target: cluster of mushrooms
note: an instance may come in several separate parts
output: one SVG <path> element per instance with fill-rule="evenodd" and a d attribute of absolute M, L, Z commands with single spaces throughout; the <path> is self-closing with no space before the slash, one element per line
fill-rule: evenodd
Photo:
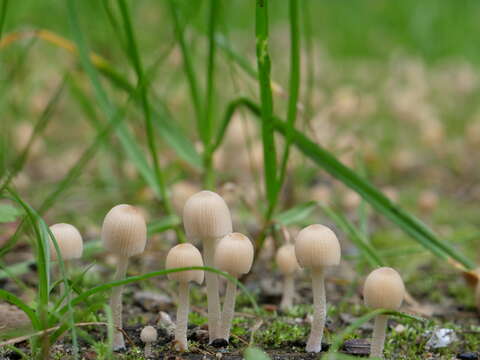
<path fill-rule="evenodd" d="M 183 212 L 183 223 L 189 241 L 202 241 L 203 255 L 192 243 L 182 243 L 170 249 L 166 258 L 165 269 L 208 266 L 227 273 L 236 278 L 251 271 L 254 255 L 254 246 L 247 236 L 233 232 L 230 212 L 223 198 L 212 191 L 199 191 L 186 201 Z M 281 308 L 286 309 L 292 306 L 294 294 L 294 276 L 300 266 L 310 271 L 312 282 L 314 314 L 305 351 L 316 353 L 321 351 L 326 314 L 325 274 L 327 269 L 340 263 L 341 251 L 337 235 L 325 225 L 314 224 L 306 227 L 298 233 L 294 244 L 288 243 L 279 248 L 276 255 L 276 262 L 284 277 L 284 287 Z M 189 305 L 189 290 L 190 282 L 202 284 L 205 276 L 207 289 L 209 342 L 219 339 L 229 340 L 232 321 L 234 315 L 236 292 L 236 282 L 228 281 L 222 307 L 220 301 L 218 276 L 215 272 L 196 269 L 168 273 L 169 279 L 178 281 L 178 301 L 174 344 L 177 351 L 188 351 L 187 332 Z M 114 280 L 122 280 L 126 275 L 129 258 L 142 253 L 146 245 L 147 229 L 144 218 L 138 209 L 130 205 L 122 204 L 112 208 L 105 217 L 102 229 L 103 246 L 117 257 L 117 267 Z M 405 295 L 404 284 L 398 272 L 391 268 L 383 267 L 370 272 L 365 282 L 363 292 L 366 305 L 374 309 L 398 310 Z M 67 224 L 57 224 L 50 227 L 66 265 L 72 259 L 80 257 L 82 253 L 82 237 L 74 226 Z M 114 326 L 113 350 L 125 349 L 122 327 L 122 286 L 117 286 L 112 291 L 110 302 Z M 387 321 L 387 315 L 377 315 L 371 345 L 371 357 L 382 357 Z M 141 338 L 145 345 L 145 356 L 151 356 L 151 343 L 158 338 L 154 327 L 146 326 L 141 333 Z M 58 257 L 52 244 L 51 256 L 54 260 Z"/>

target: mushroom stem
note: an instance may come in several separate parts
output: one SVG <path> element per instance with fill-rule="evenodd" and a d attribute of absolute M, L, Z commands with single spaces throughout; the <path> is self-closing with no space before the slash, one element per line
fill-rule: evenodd
<path fill-rule="evenodd" d="M 119 329 L 123 329 L 122 322 L 122 294 L 123 286 L 118 286 L 113 288 L 110 300 L 110 306 L 112 313 L 113 323 L 114 327 L 113 350 L 117 350 L 124 349 L 125 345 L 123 333 Z M 114 281 L 123 280 L 125 277 L 128 265 L 128 257 L 119 255 L 117 261 L 117 269 L 114 277 Z"/>
<path fill-rule="evenodd" d="M 220 323 L 220 304 L 219 293 L 218 276 L 214 273 L 207 271 L 205 273 L 207 292 L 208 314 L 208 321 L 209 341 L 210 343 L 218 337 L 218 331 Z M 204 258 L 205 266 L 210 267 L 215 267 L 214 263 L 216 239 L 209 239 L 203 242 L 204 246 Z"/>
<path fill-rule="evenodd" d="M 295 290 L 294 285 L 294 276 L 293 274 L 289 274 L 284 276 L 284 282 L 282 299 L 280 305 L 280 309 L 285 310 L 286 310 L 292 307 Z"/>
<path fill-rule="evenodd" d="M 178 300 L 177 315 L 175 333 L 175 341 L 177 350 L 182 351 L 188 351 L 187 332 L 188 323 L 189 305 L 189 282 L 179 282 L 179 289 Z"/>
<path fill-rule="evenodd" d="M 145 344 L 144 353 L 145 358 L 149 358 L 152 354 L 152 345 L 150 342 Z"/>
<path fill-rule="evenodd" d="M 475 301 L 478 313 L 479 311 L 480 313 L 480 279 L 477 283 L 475 293 Z"/>
<path fill-rule="evenodd" d="M 312 280 L 313 296 L 314 314 L 309 337 L 306 347 L 306 351 L 317 353 L 321 351 L 323 334 L 326 318 L 326 301 L 325 296 L 324 273 L 323 269 L 312 270 Z"/>
<path fill-rule="evenodd" d="M 386 333 L 386 329 L 388 317 L 387 315 L 377 315 L 375 318 L 374 327 L 371 344 L 370 353 L 370 358 L 383 358 L 383 351 Z"/>
<path fill-rule="evenodd" d="M 221 320 L 220 332 L 219 333 L 220 337 L 228 341 L 229 340 L 232 321 L 234 314 L 235 307 L 236 293 L 237 288 L 236 283 L 232 282 L 233 281 L 228 281 L 223 307 L 223 310 Z"/>

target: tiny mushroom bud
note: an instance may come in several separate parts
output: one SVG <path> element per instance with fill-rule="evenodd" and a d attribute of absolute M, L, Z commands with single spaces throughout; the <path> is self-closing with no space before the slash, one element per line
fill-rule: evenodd
<path fill-rule="evenodd" d="M 324 277 L 326 267 L 337 265 L 340 263 L 341 251 L 338 239 L 333 231 L 324 225 L 315 224 L 306 227 L 300 231 L 296 238 L 295 245 L 295 253 L 300 266 L 311 270 L 314 308 L 314 316 L 311 330 L 306 349 L 307 352 L 321 352 L 321 344 L 326 318 L 326 307 Z"/>
<path fill-rule="evenodd" d="M 57 242 L 61 255 L 63 260 L 66 261 L 79 258 L 82 256 L 83 248 L 83 242 L 82 237 L 79 231 L 72 225 L 64 223 L 61 223 L 50 226 L 50 229 Z M 51 260 L 58 260 L 57 252 L 52 239 L 50 239 L 50 254 Z"/>
<path fill-rule="evenodd" d="M 187 335 L 187 331 L 189 307 L 189 282 L 194 281 L 201 285 L 204 278 L 204 272 L 201 270 L 188 270 L 168 274 L 168 278 L 179 282 L 179 289 L 177 315 L 175 333 L 175 345 L 178 351 L 188 351 Z M 203 266 L 202 256 L 196 247 L 188 243 L 185 243 L 174 246 L 169 252 L 166 259 L 166 270 L 170 269 L 186 267 Z"/>
<path fill-rule="evenodd" d="M 149 358 L 152 354 L 152 343 L 156 341 L 158 336 L 157 331 L 153 326 L 147 326 L 142 329 L 140 336 L 141 340 L 145 345 L 144 353 L 145 357 L 145 358 Z"/>
<path fill-rule="evenodd" d="M 230 212 L 227 205 L 222 197 L 215 193 L 210 191 L 201 191 L 191 196 L 187 201 L 184 207 L 183 214 L 183 220 L 186 233 L 191 240 L 199 240 L 203 241 L 204 255 L 205 266 L 214 267 L 215 246 L 218 240 L 224 236 L 232 232 L 232 222 Z M 207 271 L 206 277 L 207 291 L 209 340 L 211 342 L 217 337 L 220 323 L 220 305 L 218 283 L 218 278 L 216 274 Z"/>
<path fill-rule="evenodd" d="M 61 223 L 50 226 L 50 230 L 54 237 L 58 245 L 64 263 L 65 275 L 68 276 L 68 270 L 70 261 L 76 259 L 81 258 L 83 250 L 83 241 L 80 232 L 72 225 L 64 223 Z M 52 237 L 50 240 L 50 258 L 54 261 L 59 259 Z M 63 281 L 60 285 L 60 296 L 62 297 L 65 293 Z"/>
<path fill-rule="evenodd" d="M 238 233 L 231 233 L 220 240 L 217 246 L 215 254 L 215 266 L 221 270 L 226 272 L 235 277 L 248 273 L 252 266 L 254 255 L 254 249 L 252 243 L 245 235 Z M 228 341 L 230 336 L 231 325 L 234 314 L 236 291 L 236 283 L 229 281 L 227 285 L 220 328 L 219 336 Z"/>
<path fill-rule="evenodd" d="M 131 205 L 122 204 L 114 207 L 107 213 L 104 220 L 102 230 L 102 236 L 103 246 L 117 257 L 117 269 L 114 278 L 116 281 L 124 278 L 127 270 L 129 257 L 143 253 L 146 244 L 147 230 L 145 221 L 140 211 Z M 122 286 L 116 286 L 112 291 L 110 302 L 110 306 L 112 310 L 113 321 L 116 328 L 113 341 L 113 350 L 119 350 L 125 348 L 125 344 L 122 332 L 117 329 L 122 328 Z"/>
<path fill-rule="evenodd" d="M 364 284 L 363 293 L 365 304 L 374 309 L 379 309 L 398 310 L 400 307 L 405 296 L 405 290 L 403 281 L 398 272 L 391 268 L 387 267 L 381 267 L 371 272 L 368 276 Z M 387 321 L 388 315 L 376 315 L 375 322 L 371 346 L 370 357 L 383 357 L 383 351 Z"/>
<path fill-rule="evenodd" d="M 276 263 L 280 271 L 284 277 L 284 282 L 283 293 L 281 302 L 280 307 L 283 310 L 289 309 L 292 305 L 295 292 L 295 288 L 294 281 L 295 274 L 300 268 L 297 261 L 295 254 L 295 246 L 292 244 L 286 244 L 279 248 L 276 254 Z"/>

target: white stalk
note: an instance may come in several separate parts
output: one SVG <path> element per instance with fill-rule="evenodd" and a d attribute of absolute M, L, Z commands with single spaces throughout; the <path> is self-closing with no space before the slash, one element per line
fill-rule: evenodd
<path fill-rule="evenodd" d="M 372 358 L 374 357 L 383 358 L 383 351 L 385 339 L 388 316 L 386 315 L 377 315 L 375 318 L 374 327 L 371 344 L 370 351 L 370 357 Z"/>
<path fill-rule="evenodd" d="M 477 283 L 475 293 L 475 301 L 478 312 L 480 312 L 480 279 Z"/>
<path fill-rule="evenodd" d="M 317 353 L 321 351 L 323 334 L 326 318 L 326 303 L 325 294 L 324 275 L 323 268 L 319 270 L 312 270 L 312 280 L 313 296 L 314 314 L 309 337 L 306 347 L 306 351 Z"/>
<path fill-rule="evenodd" d="M 179 282 L 179 289 L 178 302 L 176 323 L 175 334 L 175 341 L 177 350 L 182 351 L 188 351 L 187 332 L 188 323 L 189 305 L 189 282 Z"/>
<path fill-rule="evenodd" d="M 113 288 L 110 300 L 110 306 L 112 313 L 113 323 L 114 327 L 113 350 L 117 350 L 124 349 L 125 345 L 123 333 L 118 330 L 123 328 L 122 321 L 122 294 L 123 286 L 118 286 Z M 117 269 L 114 277 L 114 281 L 123 280 L 125 277 L 128 265 L 128 257 L 118 256 Z"/>
<path fill-rule="evenodd" d="M 214 273 L 207 271 L 206 270 L 205 275 L 207 290 L 208 316 L 208 321 L 209 341 L 210 343 L 217 338 L 219 334 L 220 318 L 220 304 L 219 293 L 218 276 Z M 215 267 L 214 262 L 216 239 L 208 239 L 203 241 L 204 247 L 204 258 L 205 266 L 210 267 Z"/>
<path fill-rule="evenodd" d="M 294 275 L 292 274 L 288 274 L 284 276 L 283 292 L 282 299 L 280 305 L 280 309 L 285 310 L 286 310 L 292 307 L 295 290 L 294 285 Z"/>
<path fill-rule="evenodd" d="M 152 344 L 149 342 L 145 344 L 144 353 L 145 358 L 149 358 L 152 354 Z"/>
<path fill-rule="evenodd" d="M 220 334 L 219 332 L 220 337 L 228 341 L 229 340 L 232 321 L 234 315 L 236 296 L 236 291 L 237 287 L 235 282 L 229 281 L 228 282 L 223 306 L 223 310 L 221 319 Z"/>

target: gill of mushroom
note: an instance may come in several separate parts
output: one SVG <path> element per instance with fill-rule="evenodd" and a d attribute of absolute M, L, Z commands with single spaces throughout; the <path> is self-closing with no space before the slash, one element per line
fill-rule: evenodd
<path fill-rule="evenodd" d="M 240 233 L 231 233 L 220 240 L 217 246 L 215 254 L 215 266 L 221 270 L 227 272 L 232 276 L 237 278 L 241 275 L 248 273 L 252 266 L 254 255 L 254 249 L 251 241 L 244 235 Z M 234 312 L 236 296 L 236 283 L 232 281 L 228 281 L 224 302 L 220 328 L 219 337 L 224 339 L 228 342 L 230 335 L 230 331 Z"/>
<path fill-rule="evenodd" d="M 194 281 L 201 285 L 204 278 L 204 272 L 201 270 L 188 270 L 186 271 L 176 272 L 168 274 L 168 279 L 178 281 L 179 287 L 177 313 L 175 332 L 175 346 L 178 351 L 188 351 L 187 333 L 189 306 L 189 282 Z M 167 255 L 165 268 L 170 269 L 186 267 L 203 266 L 202 256 L 196 247 L 189 243 L 183 243 L 172 248 Z"/>
<path fill-rule="evenodd" d="M 81 258 L 83 250 L 83 242 L 82 237 L 77 228 L 70 224 L 64 223 L 58 223 L 50 226 L 50 230 L 53 235 L 54 236 L 59 248 L 61 256 L 64 262 L 65 271 L 65 275 L 68 276 L 69 267 L 72 260 Z M 50 259 L 53 261 L 58 260 L 57 252 L 52 239 L 50 237 Z M 63 281 L 60 284 L 60 297 L 64 296 L 65 291 Z"/>
<path fill-rule="evenodd" d="M 295 251 L 296 257 L 300 266 L 309 269 L 311 273 L 313 294 L 314 315 L 310 333 L 306 347 L 306 351 L 316 353 L 321 351 L 323 334 L 326 318 L 326 306 L 325 285 L 324 281 L 326 268 L 332 266 L 340 264 L 341 251 L 338 239 L 334 232 L 326 226 L 318 224 L 314 224 L 306 227 L 299 232 L 296 238 L 295 245 Z"/>
<path fill-rule="evenodd" d="M 397 271 L 389 267 L 381 267 L 371 272 L 366 279 L 363 288 L 363 293 L 365 304 L 373 309 L 379 309 L 398 310 L 400 307 L 405 296 L 405 289 L 403 281 L 401 277 Z M 370 353 L 370 357 L 383 358 L 383 352 L 388 315 L 380 314 L 375 317 L 375 321 Z"/>
<path fill-rule="evenodd" d="M 142 330 L 140 336 L 141 340 L 145 345 L 144 350 L 144 354 L 145 358 L 149 358 L 152 354 L 152 343 L 156 341 L 158 336 L 157 331 L 154 327 L 149 325 L 150 326 L 145 326 Z"/>
<path fill-rule="evenodd" d="M 291 308 L 293 303 L 293 299 L 295 295 L 295 274 L 300 268 L 298 264 L 297 259 L 295 253 L 295 246 L 292 244 L 286 244 L 282 246 L 277 250 L 275 261 L 278 267 L 284 278 L 282 298 L 280 305 L 280 309 L 285 310 Z"/>
<path fill-rule="evenodd" d="M 185 204 L 183 212 L 183 221 L 187 237 L 192 240 L 200 240 L 203 244 L 203 255 L 205 266 L 214 267 L 214 260 L 216 244 L 220 238 L 232 232 L 232 222 L 230 212 L 226 203 L 220 195 L 210 191 L 201 191 L 191 196 Z M 207 289 L 208 319 L 209 343 L 218 337 L 220 321 L 220 307 L 218 277 L 215 273 L 209 272 L 205 273 Z"/>
<path fill-rule="evenodd" d="M 114 277 L 115 281 L 121 280 L 125 278 L 129 260 L 130 257 L 143 253 L 146 244 L 147 230 L 145 220 L 140 211 L 133 206 L 125 204 L 121 204 L 112 208 L 105 217 L 102 228 L 102 240 L 104 248 L 116 256 L 117 262 L 117 268 Z M 125 348 L 123 333 L 118 329 L 122 329 L 122 290 L 123 286 L 117 286 L 112 289 L 110 304 L 114 326 L 113 350 L 119 350 Z"/>

